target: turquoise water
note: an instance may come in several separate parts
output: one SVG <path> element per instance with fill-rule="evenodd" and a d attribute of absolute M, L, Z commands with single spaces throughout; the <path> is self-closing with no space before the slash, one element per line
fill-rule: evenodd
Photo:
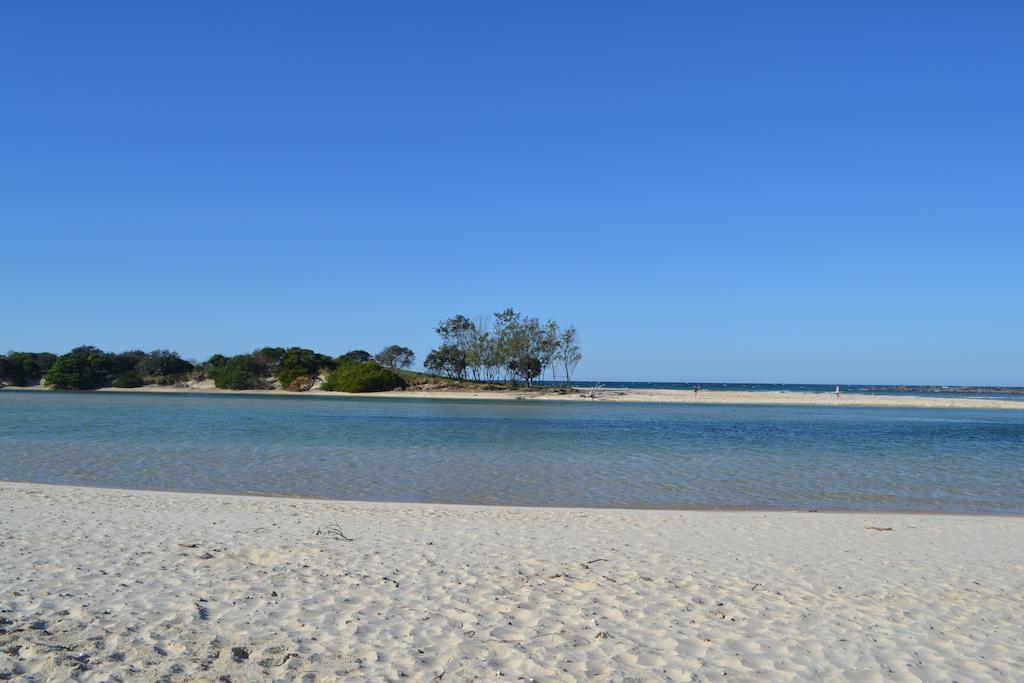
<path fill-rule="evenodd" d="M 195 491 L 278 494 L 366 500 L 607 507 L 849 509 L 1024 513 L 1024 411 L 829 407 L 673 405 L 511 401 L 128 394 L 0 391 L 0 479 L 40 482 Z"/>

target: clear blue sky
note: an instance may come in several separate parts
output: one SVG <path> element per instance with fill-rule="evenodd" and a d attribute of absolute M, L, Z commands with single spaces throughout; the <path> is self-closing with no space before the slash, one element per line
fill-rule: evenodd
<path fill-rule="evenodd" d="M 269 345 L 305 345 L 330 354 L 400 342 L 423 356 L 437 342 L 431 328 L 447 315 L 491 313 L 507 307 L 577 325 L 583 346 L 582 379 L 624 380 L 964 383 L 1024 384 L 1024 2 L 451 3 L 5 3 L 0 9 L 0 297 L 0 348 L 63 351 L 85 342 L 112 349 L 171 347 L 194 359 Z"/>

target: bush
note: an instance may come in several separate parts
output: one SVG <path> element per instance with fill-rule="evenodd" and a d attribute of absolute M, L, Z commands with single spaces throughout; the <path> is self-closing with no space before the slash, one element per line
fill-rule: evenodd
<path fill-rule="evenodd" d="M 287 351 L 282 347 L 264 347 L 254 351 L 249 355 L 259 364 L 262 369 L 260 374 L 264 376 L 273 374 L 283 359 Z"/>
<path fill-rule="evenodd" d="M 147 353 L 143 353 L 132 368 L 142 377 L 148 378 L 159 384 L 172 384 L 177 380 L 182 378 L 193 369 L 192 363 L 181 358 L 178 353 L 164 349 L 160 349 Z"/>
<path fill-rule="evenodd" d="M 118 388 L 134 388 L 143 386 L 143 379 L 136 371 L 128 371 L 118 377 L 112 384 L 113 387 Z"/>
<path fill-rule="evenodd" d="M 293 382 L 299 377 L 316 378 L 322 368 L 333 369 L 335 363 L 331 358 L 307 349 L 294 347 L 287 350 L 283 355 L 274 373 L 282 388 L 289 389 Z"/>
<path fill-rule="evenodd" d="M 436 375 L 442 374 L 454 379 L 463 379 L 467 365 L 465 353 L 453 345 L 444 344 L 437 349 L 430 351 L 424 362 L 424 368 L 430 373 Z"/>
<path fill-rule="evenodd" d="M 95 389 L 109 384 L 116 358 L 112 354 L 106 353 L 95 347 L 81 346 L 57 358 L 45 376 L 45 384 L 58 389 L 84 390 Z"/>
<path fill-rule="evenodd" d="M 330 373 L 321 388 L 326 391 L 337 391 L 351 393 L 361 393 L 387 391 L 407 386 L 406 381 L 398 374 L 373 362 L 363 363 L 344 363 Z"/>
<path fill-rule="evenodd" d="M 208 372 L 215 385 L 219 389 L 240 390 L 261 388 L 263 384 L 263 374 L 264 366 L 250 355 L 246 354 L 229 358 L 222 364 L 211 367 Z"/>
<path fill-rule="evenodd" d="M 51 353 L 19 352 L 11 352 L 6 356 L 0 356 L 0 383 L 5 383 L 15 386 L 26 386 L 37 384 L 49 370 L 58 356 Z"/>

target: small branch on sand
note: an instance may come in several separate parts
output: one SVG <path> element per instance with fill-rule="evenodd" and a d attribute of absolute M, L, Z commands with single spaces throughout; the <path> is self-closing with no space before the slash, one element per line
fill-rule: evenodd
<path fill-rule="evenodd" d="M 586 398 L 597 399 L 597 391 L 602 388 L 602 384 L 598 383 L 591 387 L 589 391 L 585 394 Z"/>
<path fill-rule="evenodd" d="M 35 640 L 25 639 L 26 642 L 39 647 L 47 648 L 53 650 L 58 650 L 71 652 L 75 650 L 82 649 L 85 645 L 72 645 L 68 646 L 60 645 L 53 645 L 36 641 Z"/>
<path fill-rule="evenodd" d="M 347 537 L 344 533 L 340 525 L 328 525 L 324 527 L 318 527 L 314 535 L 320 536 L 322 535 L 327 536 L 336 540 L 342 540 L 348 542 L 354 541 L 355 539 Z"/>
<path fill-rule="evenodd" d="M 883 531 L 893 531 L 893 527 L 883 527 L 868 526 L 864 528 L 868 530 Z"/>
<path fill-rule="evenodd" d="M 458 655 L 455 655 L 450 658 L 442 669 L 433 679 L 434 683 L 442 680 L 446 674 L 448 668 L 454 661 Z"/>
<path fill-rule="evenodd" d="M 585 562 L 581 563 L 581 566 L 589 570 L 591 564 L 601 562 L 606 562 L 609 560 L 602 558 L 598 558 Z"/>

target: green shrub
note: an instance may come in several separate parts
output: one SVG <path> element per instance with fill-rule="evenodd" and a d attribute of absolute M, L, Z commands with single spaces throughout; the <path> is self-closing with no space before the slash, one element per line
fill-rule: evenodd
<path fill-rule="evenodd" d="M 301 377 L 314 378 L 319 375 L 320 370 L 324 368 L 333 369 L 335 364 L 331 358 L 308 349 L 294 347 L 287 350 L 283 355 L 274 373 L 282 388 L 288 389 L 296 379 Z"/>
<path fill-rule="evenodd" d="M 184 378 L 193 368 L 192 363 L 181 358 L 177 352 L 164 349 L 159 349 L 148 353 L 136 352 L 130 352 L 142 354 L 131 368 L 142 377 L 146 378 L 158 384 L 167 385 Z M 128 354 L 120 354 L 124 356 Z"/>
<path fill-rule="evenodd" d="M 208 372 L 218 389 L 241 390 L 262 388 L 262 383 L 264 366 L 250 355 L 246 354 L 232 357 L 226 360 L 223 364 L 211 367 Z"/>
<path fill-rule="evenodd" d="M 19 352 L 11 352 L 6 356 L 0 356 L 0 383 L 5 383 L 15 386 L 26 386 L 37 384 L 47 372 L 58 357 L 51 353 Z"/>
<path fill-rule="evenodd" d="M 326 391 L 337 391 L 351 393 L 361 393 L 387 391 L 398 388 L 404 388 L 408 383 L 398 374 L 373 362 L 363 363 L 343 363 L 329 374 L 321 388 Z"/>
<path fill-rule="evenodd" d="M 113 387 L 118 388 L 134 388 L 143 386 L 144 383 L 141 376 L 136 371 L 128 371 L 118 377 L 112 384 Z"/>
<path fill-rule="evenodd" d="M 250 354 L 254 359 L 269 370 L 275 369 L 283 360 L 288 351 L 282 347 L 264 347 L 255 351 Z"/>
<path fill-rule="evenodd" d="M 95 347 L 84 346 L 78 347 L 56 359 L 45 376 L 45 384 L 58 389 L 87 390 L 107 385 L 115 365 L 115 358 L 112 354 L 106 353 Z"/>

